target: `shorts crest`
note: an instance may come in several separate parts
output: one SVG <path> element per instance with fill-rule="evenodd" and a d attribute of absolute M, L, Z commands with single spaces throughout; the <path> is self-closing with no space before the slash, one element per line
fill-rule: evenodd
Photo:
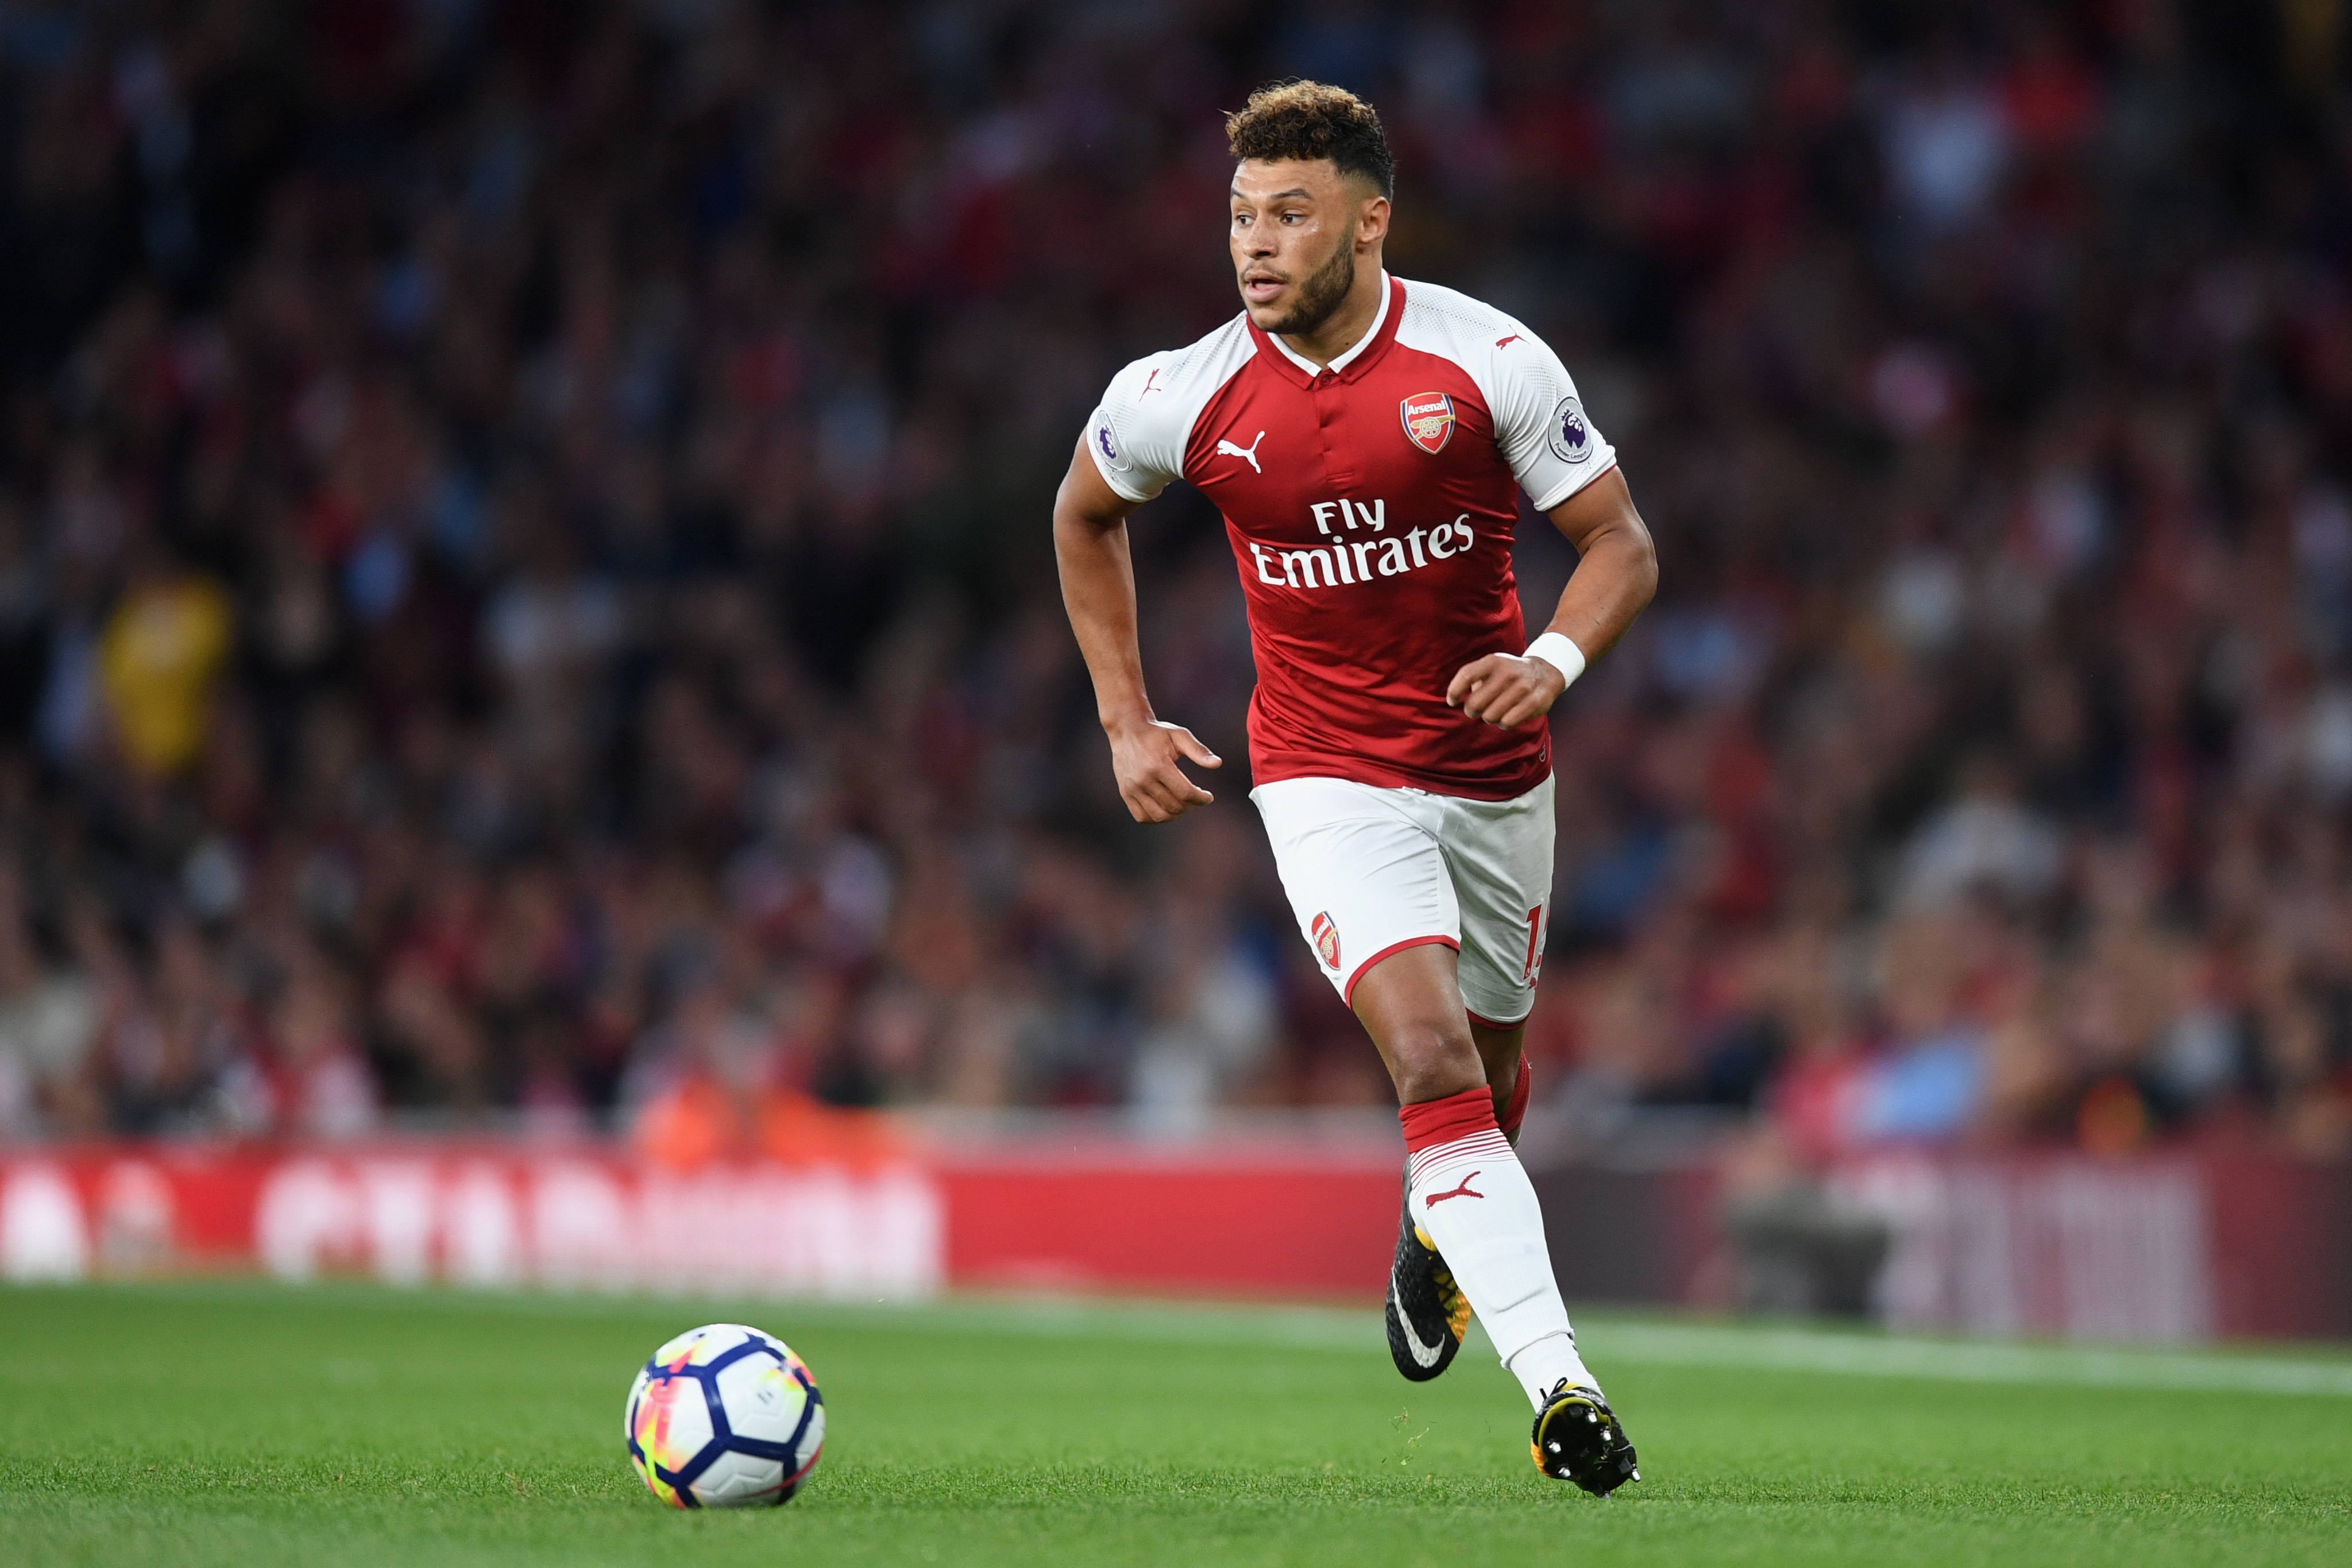
<path fill-rule="evenodd" d="M 1415 446 L 1433 455 L 1441 452 L 1449 442 L 1457 422 L 1455 411 L 1449 395 L 1439 392 L 1426 392 L 1410 395 L 1401 402 L 1401 416 L 1405 434 Z"/>
<path fill-rule="evenodd" d="M 1310 925 L 1310 935 L 1317 951 L 1326 966 L 1336 972 L 1340 968 L 1340 944 L 1336 927 L 1327 912 L 1318 912 Z"/>

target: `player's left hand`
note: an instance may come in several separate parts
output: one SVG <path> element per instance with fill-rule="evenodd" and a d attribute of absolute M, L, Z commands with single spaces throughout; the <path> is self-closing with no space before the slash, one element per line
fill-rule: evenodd
<path fill-rule="evenodd" d="M 1497 653 L 1482 658 L 1460 668 L 1447 687 L 1446 701 L 1470 717 L 1503 729 L 1517 728 L 1545 715 L 1569 685 L 1561 672 L 1546 660 Z"/>

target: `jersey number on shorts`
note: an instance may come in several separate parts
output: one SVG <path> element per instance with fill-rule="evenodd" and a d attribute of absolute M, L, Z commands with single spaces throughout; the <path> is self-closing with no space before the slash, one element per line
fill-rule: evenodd
<path fill-rule="evenodd" d="M 1543 907 L 1539 905 L 1529 910 L 1527 918 L 1529 935 L 1522 978 L 1524 982 L 1534 983 L 1539 971 L 1542 955 L 1538 950 L 1543 913 Z"/>

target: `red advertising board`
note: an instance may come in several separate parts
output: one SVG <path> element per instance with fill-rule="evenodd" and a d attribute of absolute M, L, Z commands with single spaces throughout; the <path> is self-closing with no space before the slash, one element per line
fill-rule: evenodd
<path fill-rule="evenodd" d="M 845 1163 L 714 1163 L 683 1173 L 593 1147 L 535 1149 L 485 1143 L 415 1143 L 333 1150 L 114 1145 L 0 1154 L 0 1273 L 14 1279 L 63 1279 L 176 1268 L 262 1268 L 289 1279 L 352 1272 L 386 1279 L 918 1297 L 947 1284 L 997 1288 L 1378 1297 L 1394 1231 L 1396 1165 L 1322 1152 L 1150 1155 L 1111 1143 L 1041 1154 L 1017 1150 Z"/>
<path fill-rule="evenodd" d="M 1396 1156 L 1376 1143 L 1168 1147 L 1100 1140 L 951 1146 L 839 1161 L 717 1163 L 678 1173 L 599 1147 L 425 1142 L 325 1149 L 119 1144 L 0 1152 L 0 1278 L 32 1280 L 194 1269 L 260 1269 L 288 1279 L 345 1272 L 391 1280 L 905 1299 L 950 1287 L 1378 1300 L 1394 1233 Z M 2352 1334 L 2352 1174 L 2342 1165 L 2248 1153 L 2097 1161 L 2072 1155 L 1935 1156 L 1910 1153 L 1853 1163 L 1832 1178 L 1844 1201 L 1884 1217 L 1892 1241 L 1873 1299 L 1888 1324 L 1984 1334 L 2149 1341 Z M 1710 1170 L 1701 1162 L 1638 1171 L 1570 1166 L 1537 1173 L 1562 1287 L 1570 1298 L 1721 1307 L 1732 1254 Z"/>
<path fill-rule="evenodd" d="M 994 1288 L 1381 1299 L 1397 1230 L 1400 1159 L 1381 1152 L 1139 1151 L 1105 1143 L 1048 1152 L 992 1150 L 941 1157 L 936 1168 L 947 1205 L 945 1274 L 957 1285 Z"/>

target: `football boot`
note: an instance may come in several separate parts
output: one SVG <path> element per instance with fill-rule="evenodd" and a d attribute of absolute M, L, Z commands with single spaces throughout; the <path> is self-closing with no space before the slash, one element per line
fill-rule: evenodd
<path fill-rule="evenodd" d="M 1398 1372 L 1411 1382 L 1429 1381 L 1444 1373 L 1458 1352 L 1471 1318 L 1471 1309 L 1433 1242 L 1414 1222 L 1410 1208 L 1410 1184 L 1408 1176 L 1385 1312 L 1388 1343 Z"/>
<path fill-rule="evenodd" d="M 1597 1391 L 1561 1380 L 1552 1390 L 1543 1409 L 1535 1417 L 1531 1436 L 1531 1453 L 1537 1468 L 1547 1477 L 1570 1480 L 1592 1496 L 1604 1497 L 1625 1482 L 1640 1480 L 1636 1454 L 1620 1421 Z"/>

